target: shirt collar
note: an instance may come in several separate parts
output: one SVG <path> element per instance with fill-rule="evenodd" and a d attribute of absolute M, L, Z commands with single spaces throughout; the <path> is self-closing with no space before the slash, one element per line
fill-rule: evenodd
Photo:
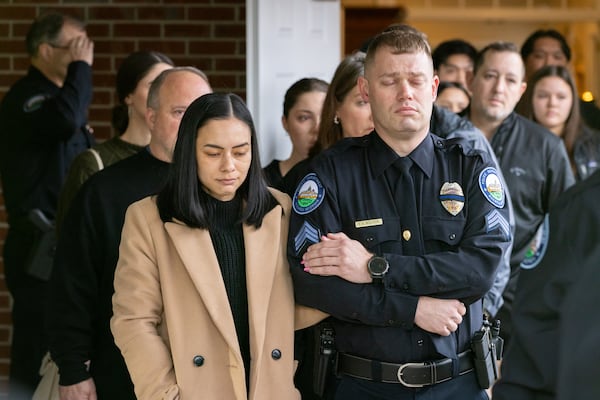
<path fill-rule="evenodd" d="M 372 144 L 369 148 L 369 157 L 371 164 L 371 171 L 374 177 L 380 176 L 389 166 L 393 164 L 398 157 L 397 153 L 387 145 L 374 130 L 369 136 Z M 433 167 L 433 139 L 431 133 L 428 133 L 426 137 L 408 156 L 423 172 L 428 178 L 431 176 Z"/>

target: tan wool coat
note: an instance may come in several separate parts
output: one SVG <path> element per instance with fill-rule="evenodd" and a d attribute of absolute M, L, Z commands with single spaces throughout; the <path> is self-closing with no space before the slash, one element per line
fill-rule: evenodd
<path fill-rule="evenodd" d="M 271 191 L 280 204 L 265 216 L 260 229 L 243 225 L 249 317 L 251 363 L 249 375 L 249 389 L 246 388 L 244 365 L 238 343 L 233 319 L 219 265 L 207 230 L 191 228 L 177 221 L 164 223 L 160 219 L 154 198 L 146 198 L 130 206 L 126 215 L 114 285 L 112 329 L 116 343 L 123 355 L 135 386 L 136 394 L 139 400 L 162 399 L 253 399 L 260 400 L 301 398 L 293 384 L 294 370 L 293 331 L 316 323 L 326 315 L 315 310 L 294 306 L 293 289 L 286 254 L 290 200 L 286 195 Z"/>

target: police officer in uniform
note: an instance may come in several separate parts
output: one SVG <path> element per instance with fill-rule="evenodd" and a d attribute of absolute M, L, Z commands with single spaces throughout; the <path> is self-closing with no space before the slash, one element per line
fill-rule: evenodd
<path fill-rule="evenodd" d="M 434 75 L 429 44 L 421 34 L 408 31 L 389 31 L 378 35 L 371 44 L 366 58 L 364 79 L 359 80 L 361 95 L 371 103 L 375 131 L 365 137 L 344 139 L 314 159 L 310 172 L 299 184 L 294 195 L 288 249 L 297 302 L 331 314 L 337 352 L 337 372 L 341 378 L 335 399 L 487 399 L 473 372 L 473 356 L 470 350 L 471 335 L 483 325 L 482 297 L 491 288 L 496 269 L 512 241 L 503 186 L 491 160 L 484 152 L 473 149 L 462 139 L 442 139 L 429 132 L 429 124 L 438 81 Z"/>
<path fill-rule="evenodd" d="M 46 348 L 42 340 L 46 283 L 39 275 L 33 276 L 26 260 L 31 259 L 42 228 L 51 229 L 48 222 L 54 218 L 58 195 L 71 162 L 78 154 L 92 145 L 94 140 L 87 126 L 87 112 L 92 96 L 92 83 L 93 43 L 87 36 L 83 22 L 54 12 L 40 16 L 34 21 L 27 34 L 26 43 L 31 62 L 27 75 L 16 82 L 5 96 L 0 107 L 0 171 L 9 225 L 9 229 L 4 248 L 4 261 L 7 286 L 13 298 L 13 326 L 10 381 L 11 399 L 29 398 L 39 379 L 39 367 Z M 37 210 L 37 227 L 30 216 L 31 210 Z"/>
<path fill-rule="evenodd" d="M 597 314 L 600 280 L 600 249 L 597 244 L 600 233 L 600 214 L 597 204 L 600 194 L 600 171 L 592 176 L 567 190 L 556 201 L 549 214 L 538 250 L 542 256 L 525 268 L 521 268 L 514 304 L 513 320 L 514 324 L 513 340 L 507 351 L 502 367 L 501 380 L 494 386 L 493 395 L 494 400 L 562 399 L 600 399 L 600 377 L 598 335 L 599 320 Z"/>

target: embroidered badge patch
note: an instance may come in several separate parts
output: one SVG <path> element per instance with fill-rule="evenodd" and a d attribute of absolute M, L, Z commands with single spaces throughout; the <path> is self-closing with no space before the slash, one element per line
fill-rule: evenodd
<path fill-rule="evenodd" d="M 293 198 L 293 209 L 297 214 L 304 215 L 314 211 L 322 202 L 324 198 L 325 192 L 324 188 L 315 173 L 311 173 L 305 176 L 298 186 Z"/>
<path fill-rule="evenodd" d="M 495 168 L 491 167 L 487 167 L 479 174 L 479 186 L 486 199 L 493 205 L 498 208 L 503 208 L 505 204 L 505 196 L 503 186 Z"/>
<path fill-rule="evenodd" d="M 35 95 L 28 99 L 23 105 L 23 111 L 27 113 L 27 112 L 31 112 L 35 111 L 40 108 L 46 99 L 46 96 L 42 94 L 38 94 L 40 95 Z"/>
<path fill-rule="evenodd" d="M 532 269 L 536 267 L 544 257 L 548 246 L 549 236 L 549 218 L 547 213 L 543 222 L 538 229 L 526 253 L 523 261 L 521 262 L 520 267 L 524 269 Z"/>
<path fill-rule="evenodd" d="M 494 209 L 488 213 L 485 217 L 486 221 L 486 233 L 490 233 L 497 229 L 502 233 L 505 240 L 510 240 L 511 234 L 510 225 L 506 219 L 502 216 L 498 210 Z"/>
<path fill-rule="evenodd" d="M 301 256 L 309 245 L 319 242 L 320 236 L 319 230 L 310 224 L 306 220 L 294 238 L 294 244 L 296 255 Z"/>
<path fill-rule="evenodd" d="M 461 212 L 464 206 L 465 197 L 461 186 L 456 182 L 445 182 L 442 186 L 440 190 L 440 194 L 439 198 L 444 209 L 454 216 Z"/>

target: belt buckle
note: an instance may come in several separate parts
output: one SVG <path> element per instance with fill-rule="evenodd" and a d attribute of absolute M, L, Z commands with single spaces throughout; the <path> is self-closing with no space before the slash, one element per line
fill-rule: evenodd
<path fill-rule="evenodd" d="M 405 386 L 411 388 L 419 388 L 427 386 L 427 384 L 413 384 L 405 382 L 402 377 L 404 369 L 408 367 L 427 367 L 428 363 L 422 362 L 420 363 L 407 363 L 403 364 L 398 368 L 397 377 L 400 383 Z"/>

